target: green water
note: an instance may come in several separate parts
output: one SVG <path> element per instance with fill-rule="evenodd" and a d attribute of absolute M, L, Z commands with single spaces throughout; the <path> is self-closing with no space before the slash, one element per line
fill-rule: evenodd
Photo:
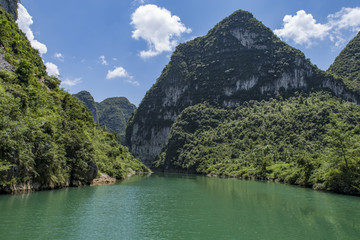
<path fill-rule="evenodd" d="M 61 190 L 40 192 L 22 195 L 0 195 L 0 239 L 318 239 L 360 239 L 360 198 L 320 192 L 282 184 L 214 178 L 191 175 L 160 175 L 154 174 L 150 176 L 136 176 L 114 185 L 91 187 L 73 188 Z"/>

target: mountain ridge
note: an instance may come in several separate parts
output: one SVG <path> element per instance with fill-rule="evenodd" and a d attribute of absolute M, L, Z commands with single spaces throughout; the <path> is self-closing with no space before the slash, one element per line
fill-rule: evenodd
<path fill-rule="evenodd" d="M 148 91 L 128 124 L 126 132 L 126 144 L 134 155 L 149 165 L 165 146 L 172 126 L 177 117 L 186 107 L 205 102 L 215 106 L 233 107 L 245 101 L 254 100 L 269 99 L 279 94 L 285 97 L 292 96 L 296 91 L 305 92 L 323 90 L 327 90 L 339 97 L 355 102 L 360 103 L 358 95 L 348 90 L 342 80 L 324 72 L 312 65 L 302 52 L 281 41 L 271 30 L 255 19 L 251 13 L 240 10 L 230 15 L 212 28 L 206 36 L 200 37 L 177 46 L 168 65 L 164 69 L 154 85 Z"/>
<path fill-rule="evenodd" d="M 108 131 L 121 136 L 122 142 L 124 142 L 125 131 L 126 125 L 129 119 L 132 115 L 135 110 L 136 110 L 136 106 L 129 101 L 126 97 L 113 97 L 107 98 L 100 102 L 96 102 L 92 96 L 88 91 L 81 91 L 78 93 L 72 95 L 76 97 L 85 104 L 85 105 L 91 112 L 93 116 L 95 122 L 99 123 L 101 127 L 106 127 L 107 131 Z"/>
<path fill-rule="evenodd" d="M 340 77 L 344 80 L 345 85 L 350 89 L 360 94 L 360 31 L 347 45 L 340 53 L 336 58 L 332 64 L 327 71 L 328 73 L 333 74 Z"/>

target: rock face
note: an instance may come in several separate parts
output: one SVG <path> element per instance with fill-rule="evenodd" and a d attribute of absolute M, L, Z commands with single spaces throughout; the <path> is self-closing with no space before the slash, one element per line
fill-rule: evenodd
<path fill-rule="evenodd" d="M 321 89 L 327 89 L 337 96 L 342 97 L 349 101 L 359 102 L 358 96 L 348 90 L 340 79 L 336 79 L 313 66 L 303 53 L 281 41 L 273 32 L 253 17 L 251 13 L 243 11 L 237 11 L 210 30 L 207 35 L 178 46 L 173 54 L 169 63 L 164 69 L 157 81 L 148 92 L 129 123 L 126 132 L 126 144 L 134 155 L 142 160 L 148 166 L 162 150 L 167 142 L 170 129 L 177 117 L 186 107 L 207 101 L 210 105 L 226 107 L 233 106 L 248 100 L 268 99 L 279 94 L 285 97 L 290 96 L 297 91 L 306 92 Z"/>
<path fill-rule="evenodd" d="M 0 5 L 9 13 L 13 15 L 15 21 L 17 18 L 17 6 L 18 0 L 0 0 Z"/>
<path fill-rule="evenodd" d="M 4 70 L 14 71 L 15 69 L 14 65 L 13 67 L 10 63 L 8 63 L 4 57 L 4 56 L 1 52 L 0 55 L 0 69 L 6 69 Z"/>
<path fill-rule="evenodd" d="M 93 179 L 93 180 L 90 185 L 92 186 L 105 185 L 112 184 L 116 183 L 116 179 L 111 177 L 106 174 L 101 173 L 99 177 Z"/>

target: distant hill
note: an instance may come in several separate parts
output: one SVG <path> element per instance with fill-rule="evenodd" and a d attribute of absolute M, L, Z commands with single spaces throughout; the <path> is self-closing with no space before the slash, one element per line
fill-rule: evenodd
<path fill-rule="evenodd" d="M 334 62 L 329 68 L 327 72 L 335 75 L 342 78 L 344 82 L 348 88 L 353 90 L 360 94 L 360 32 L 353 38 L 341 52 Z"/>
<path fill-rule="evenodd" d="M 102 126 L 106 127 L 107 131 L 120 135 L 124 139 L 126 124 L 133 113 L 136 109 L 135 105 L 130 103 L 128 99 L 124 97 L 116 97 L 108 98 L 99 103 L 95 102 L 94 99 L 90 93 L 86 91 L 82 91 L 73 95 L 83 102 L 88 109 L 90 109 L 94 119 L 96 123 L 97 122 Z"/>

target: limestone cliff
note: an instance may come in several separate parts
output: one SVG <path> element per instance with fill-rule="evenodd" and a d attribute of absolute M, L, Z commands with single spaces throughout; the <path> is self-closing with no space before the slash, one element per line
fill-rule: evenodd
<path fill-rule="evenodd" d="M 161 75 L 146 95 L 128 125 L 126 133 L 126 143 L 133 154 L 149 165 L 165 146 L 167 142 L 170 129 L 177 117 L 185 108 L 203 102 L 207 102 L 211 105 L 225 107 L 234 106 L 248 100 L 268 99 L 277 95 L 288 97 L 299 91 L 329 90 L 335 95 L 354 102 L 359 102 L 358 96 L 347 89 L 342 81 L 333 77 L 318 69 L 306 58 L 302 52 L 289 46 L 274 35 L 272 31 L 254 18 L 251 13 L 243 11 L 237 11 L 210 30 L 207 35 L 179 45 L 173 54 L 169 63 L 164 69 Z"/>
<path fill-rule="evenodd" d="M 17 6 L 18 0 L 0 0 L 0 4 L 8 13 L 12 14 L 15 20 L 17 19 Z"/>

